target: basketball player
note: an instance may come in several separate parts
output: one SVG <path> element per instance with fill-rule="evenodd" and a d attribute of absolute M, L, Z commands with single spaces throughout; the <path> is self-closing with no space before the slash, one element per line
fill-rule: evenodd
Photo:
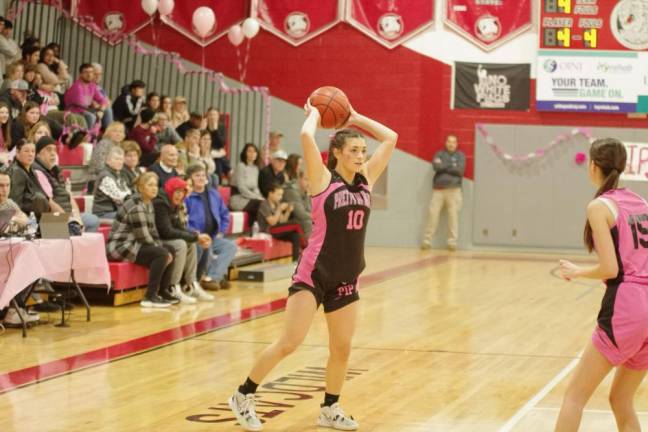
<path fill-rule="evenodd" d="M 633 404 L 634 396 L 648 369 L 648 205 L 644 199 L 626 188 L 617 189 L 619 178 L 626 166 L 626 153 L 624 145 L 616 139 L 608 138 L 595 141 L 590 148 L 589 177 L 598 188 L 595 199 L 588 204 L 584 240 L 589 251 L 595 250 L 599 260 L 597 266 L 579 267 L 568 261 L 560 261 L 561 276 L 568 281 L 579 277 L 604 280 L 607 286 L 598 317 L 598 324 L 567 389 L 556 426 L 556 431 L 577 431 L 584 407 L 593 392 L 613 367 L 617 367 L 609 398 L 619 431 L 640 431 L 640 426 Z"/>
<path fill-rule="evenodd" d="M 367 145 L 361 133 L 348 129 L 337 131 L 330 144 L 328 167 L 323 164 L 314 136 L 320 121 L 320 113 L 308 103 L 305 107 L 307 117 L 300 132 L 312 200 L 313 229 L 310 240 L 299 261 L 289 292 L 285 314 L 285 325 L 281 336 L 260 355 L 246 380 L 229 400 L 229 404 L 240 424 L 248 431 L 260 431 L 262 425 L 255 412 L 254 394 L 259 383 L 282 359 L 294 351 L 303 341 L 319 306 L 323 305 L 329 332 L 329 357 L 326 370 L 326 391 L 318 422 L 320 426 L 341 430 L 357 430 L 358 422 L 343 412 L 338 401 L 345 378 L 358 309 L 358 278 L 364 267 L 364 242 L 370 207 L 370 196 L 372 187 L 387 165 L 397 142 L 397 134 L 385 126 L 352 110 L 346 126 L 355 126 L 368 132 L 381 143 L 370 160 L 366 161 Z"/>

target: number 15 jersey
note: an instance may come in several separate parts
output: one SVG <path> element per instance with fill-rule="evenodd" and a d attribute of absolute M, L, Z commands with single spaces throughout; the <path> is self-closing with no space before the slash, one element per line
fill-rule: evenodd
<path fill-rule="evenodd" d="M 314 280 L 321 283 L 338 282 L 353 282 L 365 268 L 364 251 L 364 244 L 371 203 L 371 196 L 367 180 L 362 174 L 356 173 L 352 184 L 348 184 L 335 170 L 331 170 L 331 181 L 326 190 L 312 197 L 312 208 L 313 230 L 307 246 L 303 251 L 293 278 L 293 283 L 303 283 L 314 287 Z"/>
<path fill-rule="evenodd" d="M 619 266 L 619 273 L 617 279 L 607 282 L 631 282 L 643 284 L 648 284 L 648 205 L 642 197 L 627 189 L 622 188 L 607 191 L 598 198 L 606 204 L 608 200 L 614 202 L 616 209 L 610 206 L 611 210 L 615 217 L 616 224 L 611 230 Z"/>

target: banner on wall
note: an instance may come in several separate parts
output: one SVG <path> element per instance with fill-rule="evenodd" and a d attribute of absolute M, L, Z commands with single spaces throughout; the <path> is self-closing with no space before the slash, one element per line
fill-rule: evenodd
<path fill-rule="evenodd" d="M 540 29 L 540 48 L 621 50 L 648 50 L 648 0 L 541 0 Z"/>
<path fill-rule="evenodd" d="M 151 22 L 151 18 L 143 11 L 138 2 L 136 7 L 125 7 L 123 0 L 103 0 L 101 1 L 79 1 L 74 9 L 74 15 L 80 25 L 86 27 L 93 25 L 89 29 L 112 44 L 117 44 L 130 35 L 140 30 Z"/>
<path fill-rule="evenodd" d="M 445 0 L 445 14 L 444 21 L 447 26 L 485 51 L 489 51 L 516 37 L 531 27 L 532 13 L 532 0 Z"/>
<path fill-rule="evenodd" d="M 591 52 L 586 51 L 540 50 L 538 54 L 536 87 L 537 109 L 541 111 L 624 113 L 648 112 L 648 52 L 601 51 Z"/>
<path fill-rule="evenodd" d="M 496 64 L 456 62 L 454 72 L 454 107 L 460 109 L 487 109 L 510 110 L 528 110 L 530 97 L 530 64 Z"/>
<path fill-rule="evenodd" d="M 648 181 L 648 143 L 623 142 L 626 148 L 627 156 L 626 170 L 624 172 L 621 177 L 622 180 L 633 181 Z"/>
<path fill-rule="evenodd" d="M 292 0 L 258 0 L 257 13 L 257 18 L 264 29 L 293 45 L 297 46 L 313 38 L 326 31 L 341 21 L 342 17 L 342 3 L 337 0 L 320 0 L 314 1 Z"/>
<path fill-rule="evenodd" d="M 199 45 L 206 46 L 226 35 L 231 26 L 240 23 L 249 16 L 250 8 L 249 0 L 228 0 L 227 2 L 208 0 L 183 0 L 181 1 L 175 1 L 175 5 L 172 14 L 166 17 L 162 17 L 163 22 L 176 30 Z M 211 35 L 207 36 L 204 40 L 195 34 L 193 30 L 192 19 L 194 11 L 201 6 L 208 6 L 213 10 L 216 18 L 216 22 L 214 30 Z M 139 1 L 136 6 L 140 9 Z"/>
<path fill-rule="evenodd" d="M 364 0 L 347 0 L 345 18 L 348 23 L 373 39 L 390 49 L 400 45 L 420 32 L 433 25 L 435 0 L 390 0 L 386 1 Z"/>

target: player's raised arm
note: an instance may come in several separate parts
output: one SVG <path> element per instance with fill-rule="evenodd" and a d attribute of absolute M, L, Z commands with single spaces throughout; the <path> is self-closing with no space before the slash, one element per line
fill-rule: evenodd
<path fill-rule="evenodd" d="M 325 190 L 330 180 L 330 173 L 325 167 L 322 161 L 320 151 L 315 140 L 315 134 L 320 122 L 320 115 L 318 110 L 312 107 L 308 100 L 305 106 L 306 119 L 302 127 L 300 136 L 303 150 L 303 155 L 310 184 L 310 191 L 311 195 L 315 195 Z"/>

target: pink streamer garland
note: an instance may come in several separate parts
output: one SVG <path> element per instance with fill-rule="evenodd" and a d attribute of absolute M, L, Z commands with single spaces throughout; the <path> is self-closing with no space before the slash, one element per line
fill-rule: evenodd
<path fill-rule="evenodd" d="M 568 134 L 559 134 L 547 147 L 538 149 L 525 155 L 512 155 L 507 153 L 498 145 L 494 141 L 485 128 L 483 124 L 477 124 L 476 127 L 479 133 L 485 138 L 486 142 L 492 149 L 497 156 L 504 161 L 511 162 L 518 162 L 522 163 L 537 160 L 547 154 L 553 149 L 574 137 L 581 134 L 591 142 L 594 139 L 590 129 L 582 127 L 575 128 Z"/>
<path fill-rule="evenodd" d="M 162 51 L 156 47 L 153 51 L 148 50 L 139 43 L 133 34 L 126 41 L 135 53 L 142 55 L 160 57 L 172 64 L 184 75 L 204 75 L 209 82 L 217 82 L 219 90 L 226 94 L 236 95 L 253 92 L 261 94 L 264 104 L 264 112 L 265 118 L 263 135 L 265 139 L 264 147 L 266 158 L 268 164 L 269 142 L 269 134 L 271 123 L 271 100 L 269 88 L 259 86 L 246 86 L 239 88 L 231 88 L 227 84 L 222 73 L 209 70 L 187 70 L 182 63 L 179 53 Z M 52 0 L 50 5 L 58 10 L 63 16 L 76 22 L 102 39 L 112 44 L 118 42 L 124 36 L 105 31 L 95 23 L 92 16 L 81 16 L 73 17 L 62 5 L 60 0 Z M 246 55 L 243 63 L 240 61 L 238 47 L 237 52 L 238 67 L 241 81 L 245 80 L 247 65 L 249 58 L 249 42 L 248 38 Z M 17 8 L 9 11 L 8 15 L 12 20 L 21 14 L 26 4 L 34 0 L 20 0 Z"/>

